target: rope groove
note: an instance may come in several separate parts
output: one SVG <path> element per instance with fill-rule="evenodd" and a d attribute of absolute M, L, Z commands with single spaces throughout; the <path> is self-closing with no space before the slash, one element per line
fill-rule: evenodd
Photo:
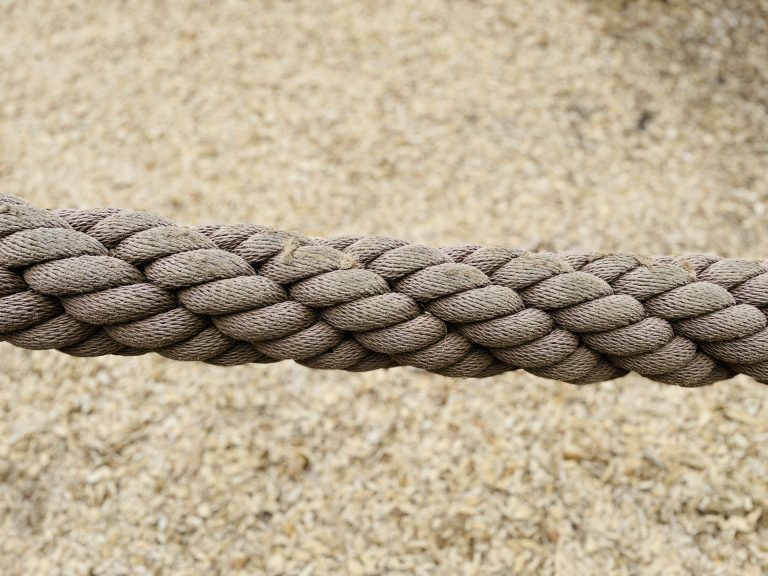
<path fill-rule="evenodd" d="M 109 354 L 135 355 L 153 351 L 175 360 L 195 360 L 224 365 L 292 359 L 312 368 L 363 371 L 405 364 L 447 376 L 485 377 L 520 368 L 542 377 L 582 384 L 617 378 L 632 370 L 652 380 L 684 386 L 706 385 L 742 373 L 768 383 L 768 265 L 758 262 L 702 256 L 644 258 L 625 254 L 548 254 L 470 245 L 438 249 L 389 238 L 349 236 L 315 239 L 254 225 L 217 225 L 187 228 L 152 214 L 112 208 L 44 211 L 13 197 L 0 195 L 0 340 L 29 349 L 57 349 L 79 357 Z"/>

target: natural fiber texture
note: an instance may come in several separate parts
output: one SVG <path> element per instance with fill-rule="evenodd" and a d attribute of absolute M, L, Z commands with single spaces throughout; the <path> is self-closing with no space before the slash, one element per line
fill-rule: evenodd
<path fill-rule="evenodd" d="M 591 251 L 768 258 L 768 107 L 768 5 L 765 0 L 454 0 L 228 2 L 53 2 L 0 1 L 0 189 L 42 208 L 116 206 L 166 215 L 183 224 L 257 222 L 318 237 L 363 233 L 397 237 L 433 247 L 462 243 L 521 247 L 533 252 Z M 292 361 L 221 367 L 170 360 L 159 355 L 79 357 L 0 344 L 0 575 L 5 576 L 444 576 L 729 576 L 768 575 L 768 401 L 767 387 L 744 375 L 694 390 L 652 382 L 636 374 L 590 386 L 574 386 L 516 371 L 485 379 L 445 378 L 410 366 L 364 372 L 308 369 Z"/>
<path fill-rule="evenodd" d="M 255 225 L 215 225 L 189 229 L 149 213 L 112 209 L 46 211 L 12 197 L 0 196 L 0 333 L 6 342 L 29 349 L 55 348 L 76 356 L 131 355 L 154 351 L 175 360 L 198 360 L 225 365 L 293 359 L 309 367 L 360 371 L 406 364 L 447 376 L 484 377 L 522 368 L 536 375 L 581 384 L 617 378 L 632 370 L 655 381 L 686 386 L 706 385 L 741 372 L 768 383 L 768 266 L 759 262 L 703 256 L 649 258 L 620 254 L 538 254 L 512 249 L 469 245 L 439 249 L 383 237 L 342 237 L 315 239 Z"/>

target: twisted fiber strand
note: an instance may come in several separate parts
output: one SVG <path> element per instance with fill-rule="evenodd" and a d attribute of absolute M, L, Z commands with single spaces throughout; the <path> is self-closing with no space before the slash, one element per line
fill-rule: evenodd
<path fill-rule="evenodd" d="M 345 237 L 314 239 L 253 225 L 182 227 L 152 214 L 116 209 L 45 211 L 12 197 L 0 196 L 0 338 L 15 345 L 35 349 L 55 348 L 74 355 L 137 354 L 153 351 L 178 360 L 199 360 L 224 365 L 292 359 L 311 367 L 362 370 L 407 364 L 444 375 L 481 377 L 521 368 L 538 375 L 576 383 L 589 383 L 618 377 L 631 370 L 657 381 L 686 386 L 704 385 L 742 373 L 768 382 L 768 268 L 765 263 L 705 256 L 648 259 L 630 255 L 574 254 L 536 254 L 506 248 L 467 246 L 437 249 L 382 237 Z"/>

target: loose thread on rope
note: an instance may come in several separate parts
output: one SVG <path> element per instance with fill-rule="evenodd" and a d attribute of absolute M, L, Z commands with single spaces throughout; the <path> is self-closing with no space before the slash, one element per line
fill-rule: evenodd
<path fill-rule="evenodd" d="M 75 356 L 132 355 L 155 352 L 172 359 L 230 365 L 291 359 L 313 368 L 361 371 L 405 365 L 452 377 L 486 377 L 521 368 L 542 377 L 580 384 L 613 379 L 632 371 L 656 381 L 683 386 L 703 386 L 742 373 L 768 383 L 768 265 L 764 262 L 701 255 L 650 258 L 624 254 L 572 253 L 533 253 L 510 248 L 469 245 L 437 249 L 386 237 L 350 236 L 316 239 L 256 225 L 214 225 L 188 228 L 149 213 L 111 208 L 42 210 L 14 197 L 0 195 L 0 339 L 27 349 L 56 349 Z"/>

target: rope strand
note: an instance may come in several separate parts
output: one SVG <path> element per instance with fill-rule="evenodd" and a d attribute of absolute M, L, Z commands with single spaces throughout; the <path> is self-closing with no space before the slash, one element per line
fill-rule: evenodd
<path fill-rule="evenodd" d="M 631 370 L 657 382 L 699 387 L 743 373 L 768 383 L 768 266 L 759 262 L 703 256 L 647 258 L 624 254 L 545 254 L 505 248 L 470 245 L 439 249 L 381 237 L 343 237 L 316 239 L 255 225 L 183 227 L 153 214 L 109 208 L 86 210 L 40 210 L 12 196 L 0 196 L 0 340 L 29 349 L 57 349 L 76 356 L 157 352 L 169 358 L 227 365 L 292 359 L 309 367 L 358 371 L 406 365 L 448 376 L 485 377 L 520 368 L 539 376 L 580 384 L 617 378 Z"/>

